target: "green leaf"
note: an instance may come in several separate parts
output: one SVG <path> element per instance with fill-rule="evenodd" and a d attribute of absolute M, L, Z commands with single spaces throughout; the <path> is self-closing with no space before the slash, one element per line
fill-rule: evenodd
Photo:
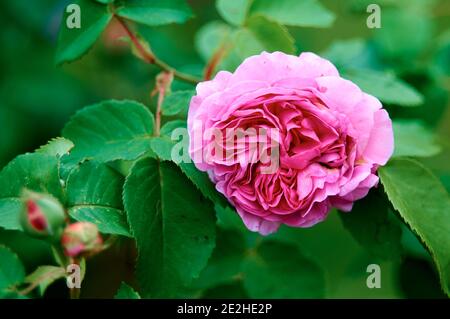
<path fill-rule="evenodd" d="M 58 158 L 58 167 L 61 185 L 64 187 L 67 180 L 67 178 L 71 171 L 75 168 L 77 163 L 72 163 L 68 160 L 66 155 L 69 155 L 74 146 L 73 142 L 69 140 L 62 137 L 58 137 L 52 139 L 46 144 L 37 149 L 35 153 L 45 154 Z"/>
<path fill-rule="evenodd" d="M 19 197 L 15 198 L 0 198 L 0 227 L 9 230 L 21 230 L 22 228 L 19 221 L 19 217 L 21 212 L 23 208 L 23 205 Z"/>
<path fill-rule="evenodd" d="M 122 208 L 121 194 L 124 181 L 122 175 L 118 174 L 115 170 L 104 164 L 92 162 L 85 162 L 72 172 L 68 180 L 67 187 L 67 196 L 69 208 L 75 205 L 85 205 L 96 204 L 105 206 L 116 209 L 121 209 Z"/>
<path fill-rule="evenodd" d="M 450 77 L 450 29 L 447 29 L 444 33 L 439 36 L 437 40 L 437 48 L 433 59 L 434 69 L 436 73 L 440 75 Z"/>
<path fill-rule="evenodd" d="M 407 121 L 403 120 L 399 121 L 398 120 L 393 122 L 394 138 L 395 144 L 394 157 L 407 156 L 424 157 L 433 156 L 437 154 L 441 151 L 441 147 L 436 142 L 434 134 L 429 130 L 419 121 Z"/>
<path fill-rule="evenodd" d="M 125 213 L 123 211 L 123 206 L 121 198 L 124 180 L 122 175 L 106 165 L 92 162 L 86 162 L 79 167 L 72 171 L 67 183 L 67 196 L 70 216 L 78 221 L 87 221 L 96 224 L 102 233 L 130 236 L 129 229 Z"/>
<path fill-rule="evenodd" d="M 292 26 L 311 27 L 327 27 L 331 26 L 335 19 L 335 15 L 323 6 L 322 6 L 320 2 L 316 0 L 279 0 L 275 1 L 271 0 L 255 0 L 250 9 L 250 15 L 257 14 L 261 14 L 272 20 L 273 20 L 281 24 Z"/>
<path fill-rule="evenodd" d="M 126 0 L 123 4 L 123 6 L 118 8 L 117 13 L 120 16 L 142 24 L 145 24 L 151 26 L 155 26 L 173 23 L 183 23 L 193 16 L 193 14 L 190 8 L 187 4 L 185 0 Z"/>
<path fill-rule="evenodd" d="M 157 137 L 153 138 L 151 142 L 151 146 L 153 151 L 158 157 L 159 158 L 166 161 L 171 161 L 172 159 L 171 154 L 174 143 L 170 138 L 166 136 L 161 136 L 163 137 Z"/>
<path fill-rule="evenodd" d="M 177 296 L 179 289 L 189 284 L 201 271 L 205 267 L 214 247 L 215 239 L 215 217 L 211 204 L 205 201 L 174 164 L 166 162 L 160 162 L 149 158 L 145 158 L 138 161 L 133 168 L 125 183 L 124 190 L 124 202 L 132 232 L 136 240 L 138 249 L 137 274 L 144 296 L 159 297 Z"/>
<path fill-rule="evenodd" d="M 118 160 L 108 163 L 107 165 L 112 168 L 117 172 L 123 176 L 125 177 L 128 176 L 131 169 L 134 164 L 134 161 L 130 161 Z M 149 155 L 147 154 L 147 156 L 151 156 Z"/>
<path fill-rule="evenodd" d="M 129 231 L 129 228 L 126 221 L 126 217 L 123 211 L 117 209 L 106 207 L 100 207 L 97 205 L 88 204 L 86 205 L 77 205 L 69 209 L 69 213 L 71 217 L 78 221 L 85 222 L 89 222 L 97 225 L 99 230 L 101 233 L 119 235 L 130 237 L 132 237 Z"/>
<path fill-rule="evenodd" d="M 218 218 L 217 224 L 224 229 L 231 230 L 238 230 L 242 232 L 248 232 L 248 231 L 239 215 L 236 211 L 235 208 L 230 205 L 225 205 L 215 204 L 215 209 L 217 216 L 217 220 Z"/>
<path fill-rule="evenodd" d="M 208 177 L 207 173 L 199 171 L 192 162 L 181 162 L 177 164 L 182 171 L 205 197 L 209 199 L 214 203 L 219 204 L 224 207 L 228 204 L 225 199 L 215 188 L 215 186 Z M 175 145 L 175 141 L 173 141 L 167 137 L 159 137 L 153 139 L 151 145 L 153 150 L 157 155 L 161 159 L 167 161 L 172 161 L 172 149 Z M 187 145 L 185 145 L 183 150 L 187 150 Z"/>
<path fill-rule="evenodd" d="M 214 184 L 210 179 L 207 173 L 198 170 L 193 163 L 180 163 L 179 166 L 182 171 L 197 188 L 203 195 L 205 197 L 209 199 L 214 203 L 219 204 L 224 207 L 227 206 L 227 202 L 225 198 L 217 191 Z"/>
<path fill-rule="evenodd" d="M 25 270 L 23 265 L 15 253 L 14 253 L 8 248 L 4 246 L 0 246 L 0 297 L 1 297 L 11 291 L 16 285 L 21 284 L 25 277 Z"/>
<path fill-rule="evenodd" d="M 73 3 L 78 4 L 80 8 L 80 28 L 68 28 L 67 23 L 67 19 L 74 13 L 65 11 L 61 24 L 56 55 L 56 63 L 60 64 L 73 61 L 83 56 L 92 46 L 109 23 L 113 15 L 107 9 L 104 5 L 95 2 L 91 0 L 77 0 Z"/>
<path fill-rule="evenodd" d="M 107 162 L 119 159 L 128 160 L 133 160 L 142 155 L 150 149 L 150 142 L 153 131 L 154 119 L 152 113 L 143 105 L 139 103 L 127 100 L 123 101 L 109 100 L 85 108 L 77 113 L 66 126 L 63 131 L 63 136 L 71 140 L 76 145 L 70 156 L 72 161 L 80 162 L 85 159 L 92 159 L 101 162 Z"/>
<path fill-rule="evenodd" d="M 194 281 L 194 286 L 200 288 L 209 288 L 221 284 L 228 283 L 235 279 L 241 270 L 241 265 L 245 255 L 246 249 L 246 242 L 242 232 L 231 230 L 224 230 L 218 229 L 217 234 L 216 246 L 206 268 L 202 272 L 198 280 Z"/>
<path fill-rule="evenodd" d="M 334 41 L 321 55 L 331 61 L 338 69 L 341 68 L 351 67 L 355 68 L 357 67 L 361 67 L 361 64 L 365 65 L 369 64 L 375 64 L 371 59 L 370 52 L 368 48 L 367 42 L 362 39 L 358 38 L 343 40 Z"/>
<path fill-rule="evenodd" d="M 251 0 L 216 0 L 216 6 L 217 10 L 223 19 L 229 23 L 238 26 L 243 24 L 246 18 L 251 2 Z"/>
<path fill-rule="evenodd" d="M 321 269 L 314 263 L 302 255 L 297 246 L 271 241 L 266 241 L 261 244 L 248 256 L 243 265 L 243 271 L 244 285 L 251 298 L 320 298 L 324 296 L 324 288 L 325 284 L 324 275 Z"/>
<path fill-rule="evenodd" d="M 57 280 L 66 277 L 66 270 L 62 267 L 47 265 L 49 266 L 39 266 L 32 274 L 28 275 L 25 279 L 25 283 L 36 285 L 39 289 L 39 293 L 42 297 L 46 290 L 51 284 Z"/>
<path fill-rule="evenodd" d="M 166 97 L 162 106 L 162 114 L 165 116 L 171 116 L 176 115 L 181 113 L 183 117 L 187 116 L 188 111 L 191 98 L 195 95 L 195 91 L 191 90 L 186 90 L 184 91 L 178 91 L 174 92 Z"/>
<path fill-rule="evenodd" d="M 294 40 L 285 27 L 275 22 L 269 20 L 261 16 L 254 16 L 247 21 L 247 28 L 239 30 L 236 35 L 236 49 L 239 55 L 243 58 L 260 53 L 263 51 L 273 52 L 274 51 L 281 51 L 290 54 L 295 53 L 296 49 L 294 44 Z"/>
<path fill-rule="evenodd" d="M 52 139 L 51 139 L 47 144 L 40 147 L 36 152 L 53 156 L 60 157 L 69 154 L 70 150 L 74 147 L 74 145 L 70 140 L 60 137 Z"/>
<path fill-rule="evenodd" d="M 390 212 L 389 208 L 389 204 L 385 198 L 376 190 L 372 190 L 365 198 L 356 202 L 351 212 L 339 213 L 344 226 L 361 245 L 372 255 L 381 259 L 396 260 L 400 260 L 402 253 L 401 237 L 402 233 L 401 229 L 394 217 Z"/>
<path fill-rule="evenodd" d="M 394 104 L 407 107 L 420 106 L 423 102 L 423 96 L 414 88 L 407 83 L 397 78 L 393 74 L 365 69 L 356 69 L 352 70 L 347 70 L 342 76 L 354 82 L 364 91 L 380 99 L 383 103 Z"/>
<path fill-rule="evenodd" d="M 406 256 L 418 258 L 428 261 L 431 257 L 428 251 L 424 246 L 419 238 L 415 234 L 407 225 L 406 223 L 403 223 L 402 228 L 402 243 L 404 251 Z"/>
<path fill-rule="evenodd" d="M 206 24 L 200 28 L 195 37 L 195 45 L 198 52 L 204 61 L 209 61 L 213 55 L 220 47 L 223 43 L 231 38 L 231 30 L 232 30 L 230 26 L 220 21 L 213 21 Z"/>
<path fill-rule="evenodd" d="M 427 14 L 420 10 L 416 12 L 412 10 L 404 10 L 404 7 L 396 9 L 383 9 L 382 16 L 382 27 L 378 29 L 374 34 L 374 43 L 379 48 L 378 52 L 383 56 L 389 58 L 403 60 L 406 67 L 411 67 L 411 62 L 415 61 L 418 56 L 428 48 L 431 42 L 435 38 L 433 32 L 434 27 L 431 13 Z M 396 61 L 397 65 L 400 62 Z"/>
<path fill-rule="evenodd" d="M 186 120 L 173 120 L 175 121 L 170 121 L 166 123 L 161 127 L 160 134 L 163 136 L 171 138 L 172 133 L 174 129 L 181 128 L 187 129 L 186 128 L 187 125 Z"/>
<path fill-rule="evenodd" d="M 125 283 L 123 282 L 122 282 L 120 287 L 115 296 L 114 299 L 141 299 L 140 295 L 131 287 Z"/>
<path fill-rule="evenodd" d="M 408 225 L 421 239 L 424 244 L 430 252 L 434 260 L 438 270 L 442 288 L 450 296 L 450 246 L 450 199 L 448 193 L 438 179 L 428 170 L 419 163 L 411 159 L 395 159 L 390 161 L 387 165 L 379 169 L 379 175 L 384 186 L 386 192 L 395 209 L 397 210 L 402 218 Z"/>
<path fill-rule="evenodd" d="M 35 153 L 22 155 L 18 157 L 8 164 L 0 173 L 0 227 L 7 229 L 20 230 L 19 215 L 23 207 L 20 198 L 23 189 L 26 188 L 37 192 L 50 194 L 54 196 L 63 203 L 65 201 L 60 181 L 58 169 L 58 158 L 45 154 Z"/>

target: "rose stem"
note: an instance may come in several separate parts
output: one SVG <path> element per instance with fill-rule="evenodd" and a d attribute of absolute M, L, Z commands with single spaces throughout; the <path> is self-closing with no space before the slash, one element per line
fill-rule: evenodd
<path fill-rule="evenodd" d="M 164 71 L 158 75 L 156 79 L 156 86 L 151 95 L 152 96 L 158 93 L 157 106 L 155 120 L 155 125 L 154 136 L 160 136 L 161 118 L 162 106 L 167 90 L 170 86 L 174 77 L 174 73 L 169 71 Z"/>
<path fill-rule="evenodd" d="M 225 42 L 223 42 L 220 46 L 215 52 L 207 64 L 205 68 L 204 77 L 205 80 L 210 80 L 217 66 L 225 55 L 226 50 L 227 46 Z"/>
<path fill-rule="evenodd" d="M 70 299 L 79 299 L 80 297 L 80 290 L 82 289 L 77 288 L 73 287 L 75 288 L 69 288 L 70 294 Z M 80 265 L 79 260 L 76 258 L 70 258 L 69 263 L 72 264 Z"/>
<path fill-rule="evenodd" d="M 124 29 L 127 34 L 130 38 L 136 48 L 147 63 L 156 65 L 163 70 L 172 73 L 177 78 L 184 81 L 194 84 L 201 82 L 201 79 L 191 75 L 180 72 L 159 59 L 153 54 L 147 51 L 142 45 L 137 37 L 133 32 L 124 19 L 118 16 L 115 16 Z"/>

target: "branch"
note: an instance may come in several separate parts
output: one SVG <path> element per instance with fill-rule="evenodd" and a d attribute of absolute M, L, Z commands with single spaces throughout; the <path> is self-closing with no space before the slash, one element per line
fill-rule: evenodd
<path fill-rule="evenodd" d="M 170 87 L 173 80 L 174 74 L 171 72 L 164 71 L 158 75 L 156 81 L 156 88 L 152 91 L 151 96 L 158 94 L 157 106 L 155 122 L 155 126 L 154 135 L 159 137 L 160 133 L 161 121 L 162 105 L 167 91 Z"/>
<path fill-rule="evenodd" d="M 210 80 L 217 66 L 223 58 L 224 57 L 227 50 L 227 45 L 224 41 L 220 46 L 214 53 L 206 66 L 204 74 L 204 79 L 206 80 Z"/>
<path fill-rule="evenodd" d="M 184 81 L 194 84 L 201 82 L 202 80 L 194 76 L 184 73 L 178 71 L 174 68 L 170 66 L 166 63 L 157 58 L 154 54 L 145 49 L 134 32 L 131 29 L 128 25 L 125 20 L 118 16 L 115 16 L 124 29 L 127 34 L 130 38 L 133 44 L 146 63 L 153 64 L 165 71 L 173 74 L 177 78 Z"/>

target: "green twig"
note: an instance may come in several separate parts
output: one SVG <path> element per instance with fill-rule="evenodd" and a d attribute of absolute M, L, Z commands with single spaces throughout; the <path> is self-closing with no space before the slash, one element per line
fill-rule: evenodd
<path fill-rule="evenodd" d="M 136 35 L 131 29 L 125 20 L 119 16 L 115 16 L 118 21 L 122 26 L 140 55 L 147 63 L 156 65 L 160 68 L 165 71 L 173 74 L 177 78 L 184 81 L 194 84 L 201 82 L 201 79 L 191 75 L 181 72 L 170 66 L 166 63 L 157 58 L 154 54 L 146 50 Z"/>

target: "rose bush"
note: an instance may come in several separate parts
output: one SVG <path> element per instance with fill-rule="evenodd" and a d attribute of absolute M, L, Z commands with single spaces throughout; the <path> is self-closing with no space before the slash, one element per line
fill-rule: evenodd
<path fill-rule="evenodd" d="M 4 44 L 0 59 L 5 81 L 1 82 L 0 123 L 0 299 L 5 298 L 197 298 L 282 299 L 305 298 L 425 298 L 450 296 L 450 170 L 448 136 L 450 125 L 448 88 L 450 37 L 435 10 L 445 11 L 445 0 L 398 2 L 383 6 L 316 0 L 243 0 L 239 1 L 135 0 L 59 0 L 37 1 L 6 1 L 0 11 Z M 327 218 L 327 222 L 309 229 L 284 227 L 307 227 Z M 52 59 L 64 68 L 52 68 Z M 383 265 L 381 274 L 373 264 Z M 326 60 L 307 51 L 319 52 Z"/>
<path fill-rule="evenodd" d="M 196 161 L 197 168 L 208 172 L 218 191 L 225 195 L 234 206 L 248 228 L 265 235 L 276 231 L 281 223 L 296 227 L 309 227 L 325 219 L 332 206 L 344 211 L 350 211 L 354 201 L 366 196 L 370 188 L 376 186 L 378 182 L 376 171 L 380 165 L 384 165 L 393 153 L 393 133 L 391 120 L 378 99 L 364 92 L 355 84 L 342 78 L 332 63 L 312 53 L 303 53 L 298 57 L 278 52 L 264 53 L 246 59 L 234 73 L 223 71 L 218 73 L 213 80 L 200 83 L 197 87 L 197 95 L 192 98 L 188 118 L 188 127 L 191 138 L 190 153 L 193 158 L 213 143 L 222 143 L 224 151 L 236 156 L 214 156 L 205 161 Z M 261 174 L 262 162 L 251 161 L 251 155 L 243 160 L 241 148 L 228 141 L 231 137 L 225 130 L 246 130 L 250 128 L 278 129 L 277 142 L 279 146 L 279 168 L 271 174 Z M 222 131 L 223 141 L 218 141 L 204 132 L 213 129 Z M 196 145 L 194 135 L 203 136 L 202 142 Z M 248 143 L 245 152 L 252 152 Z"/>

